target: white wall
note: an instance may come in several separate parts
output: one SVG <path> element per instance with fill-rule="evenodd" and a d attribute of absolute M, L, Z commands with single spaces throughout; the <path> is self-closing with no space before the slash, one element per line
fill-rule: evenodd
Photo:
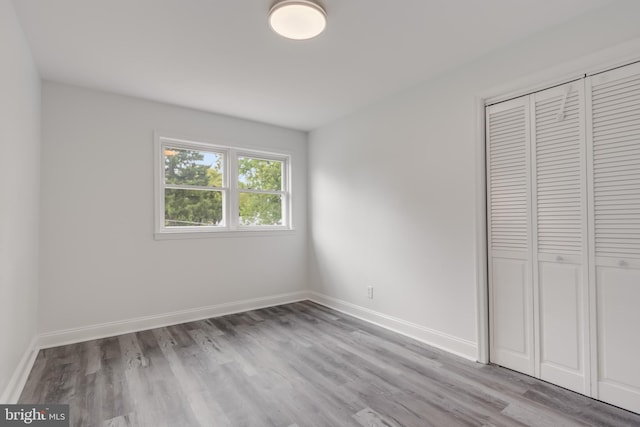
<path fill-rule="evenodd" d="M 10 1 L 0 0 L 0 154 L 0 293 L 0 404 L 10 400 L 17 379 L 14 373 L 20 370 L 20 364 L 36 334 L 37 318 L 39 208 L 40 186 L 40 79 L 27 44 Z"/>
<path fill-rule="evenodd" d="M 522 84 L 539 82 L 603 62 L 623 51 L 634 51 L 640 58 L 640 44 L 593 53 L 640 36 L 640 1 L 622 1 L 494 53 L 310 133 L 309 157 L 311 238 L 310 267 L 312 289 L 321 294 L 409 322 L 440 337 L 439 345 L 476 357 L 476 306 L 478 213 L 476 209 L 477 183 L 477 105 L 479 97 L 514 89 Z M 374 285 L 374 300 L 367 299 L 366 285 Z"/>
<path fill-rule="evenodd" d="M 189 309 L 304 290 L 307 282 L 306 177 L 306 133 L 228 117 L 45 81 L 43 88 L 42 240 L 40 310 L 39 329 L 44 333 Z M 265 237 L 222 237 L 180 240 L 154 241 L 153 130 L 202 138 L 221 143 L 292 152 L 295 233 Z"/>

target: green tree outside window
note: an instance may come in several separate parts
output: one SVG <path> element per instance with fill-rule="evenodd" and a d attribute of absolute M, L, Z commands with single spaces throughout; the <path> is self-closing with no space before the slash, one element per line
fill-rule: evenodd
<path fill-rule="evenodd" d="M 165 166 L 165 185 L 208 187 L 207 189 L 165 188 L 165 226 L 169 227 L 192 226 L 213 226 L 220 225 L 223 220 L 223 200 L 222 191 L 209 189 L 214 188 L 221 188 L 223 183 L 222 154 L 214 153 L 168 148 L 164 150 Z"/>
<path fill-rule="evenodd" d="M 267 192 L 277 192 L 282 191 L 283 161 L 267 160 L 249 157 L 238 157 L 238 164 L 239 210 L 240 223 L 244 225 L 282 225 L 282 195 Z M 248 190 L 265 191 L 265 193 L 260 193 L 241 191 Z"/>

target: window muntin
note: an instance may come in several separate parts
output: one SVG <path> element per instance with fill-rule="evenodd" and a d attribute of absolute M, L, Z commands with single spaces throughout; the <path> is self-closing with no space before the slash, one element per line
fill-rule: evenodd
<path fill-rule="evenodd" d="M 159 182 L 156 198 L 156 232 L 162 234 L 264 230 L 291 230 L 290 205 L 290 183 L 289 179 L 290 157 L 285 154 L 261 152 L 186 140 L 157 137 L 159 175 Z"/>

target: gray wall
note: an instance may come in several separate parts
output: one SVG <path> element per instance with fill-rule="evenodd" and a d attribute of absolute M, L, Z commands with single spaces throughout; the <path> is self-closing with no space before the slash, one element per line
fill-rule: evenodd
<path fill-rule="evenodd" d="M 632 49 L 612 47 L 640 36 L 640 1 L 623 1 L 546 31 L 538 36 L 517 43 L 366 108 L 310 133 L 309 159 L 311 238 L 310 265 L 312 290 L 322 294 L 412 323 L 451 344 L 468 344 L 467 356 L 474 357 L 477 338 L 477 250 L 482 229 L 476 202 L 482 188 L 478 186 L 478 123 L 482 113 L 477 101 L 487 94 L 496 94 L 567 75 L 586 71 L 583 67 L 605 62 L 631 49 L 638 56 L 638 43 Z M 374 299 L 367 299 L 367 285 L 374 286 Z"/>
<path fill-rule="evenodd" d="M 269 125 L 45 81 L 43 88 L 42 241 L 40 309 L 39 331 L 43 333 L 161 314 L 304 290 L 307 282 L 306 177 L 306 134 Z M 226 144 L 292 152 L 295 232 L 274 236 L 246 237 L 221 237 L 154 241 L 153 130 Z"/>
<path fill-rule="evenodd" d="M 0 370 L 0 393 L 16 386 L 10 382 L 31 342 L 36 336 L 37 310 L 40 173 L 40 79 L 10 0 L 0 0 L 0 154 L 1 163 L 0 170 Z M 3 394 L 0 398 L 0 402 L 6 402 L 11 396 Z"/>

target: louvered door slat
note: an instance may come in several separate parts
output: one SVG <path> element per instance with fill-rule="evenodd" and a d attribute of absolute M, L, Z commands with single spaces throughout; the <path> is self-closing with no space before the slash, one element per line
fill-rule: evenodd
<path fill-rule="evenodd" d="M 592 117 L 608 117 L 614 114 L 628 112 L 632 111 L 636 111 L 640 105 L 640 95 L 635 95 L 637 96 L 627 98 L 623 100 L 617 104 L 612 103 L 610 104 L 604 104 L 599 107 L 599 111 Z"/>
<path fill-rule="evenodd" d="M 621 84 L 610 86 L 602 85 L 598 85 L 600 90 L 599 92 L 593 92 L 592 99 L 592 105 L 598 105 L 604 103 L 622 99 L 626 99 L 635 95 L 635 91 L 640 87 L 640 83 L 636 82 L 632 84 Z"/>
<path fill-rule="evenodd" d="M 557 115 L 557 107 L 552 101 L 545 106 L 545 104 L 538 104 L 538 108 L 536 110 L 536 114 L 538 118 L 542 121 L 549 119 L 554 119 Z M 565 113 L 570 114 L 578 111 L 581 107 L 573 106 L 567 106 L 565 109 Z"/>
<path fill-rule="evenodd" d="M 566 136 L 560 137 L 556 135 L 549 135 L 549 136 L 544 143 L 543 141 L 540 145 L 542 147 L 547 146 L 551 148 L 562 145 L 564 143 L 571 142 L 575 142 L 575 137 L 570 136 Z"/>
<path fill-rule="evenodd" d="M 560 252 L 570 254 L 580 254 L 582 250 L 582 235 L 581 231 L 583 203 L 580 190 L 583 179 L 583 167 L 581 161 L 582 132 L 581 125 L 583 118 L 581 106 L 582 99 L 574 88 L 566 97 L 566 103 L 562 93 L 547 99 L 535 102 L 535 134 L 537 193 L 537 208 L 538 212 L 537 223 L 538 252 Z M 558 228 L 549 221 L 548 217 L 562 215 L 565 226 L 573 225 L 573 228 Z M 558 146 L 559 137 L 562 137 L 562 144 Z"/>
<path fill-rule="evenodd" d="M 605 151 L 601 152 L 598 158 L 593 164 L 603 164 L 608 163 L 613 160 L 614 161 L 618 161 L 618 159 L 640 158 L 640 147 L 631 147 L 626 150 L 612 151 Z"/>
<path fill-rule="evenodd" d="M 561 156 L 571 155 L 572 152 L 579 148 L 579 144 L 560 144 L 552 148 L 539 147 L 537 151 L 537 158 L 542 159 L 548 160 L 552 160 L 556 159 Z"/>
<path fill-rule="evenodd" d="M 635 123 L 627 124 L 629 123 L 625 123 L 612 126 L 602 126 L 593 129 L 594 139 L 596 137 L 600 140 L 610 139 L 615 140 L 621 137 L 628 136 L 635 136 L 640 129 L 640 124 Z"/>
<path fill-rule="evenodd" d="M 527 175 L 527 156 L 526 117 L 524 105 L 513 108 L 488 114 L 488 148 L 490 153 L 488 162 L 490 170 L 489 187 L 491 230 L 491 245 L 494 250 L 508 250 L 518 249 L 526 252 L 528 246 L 527 211 L 528 190 Z"/>

